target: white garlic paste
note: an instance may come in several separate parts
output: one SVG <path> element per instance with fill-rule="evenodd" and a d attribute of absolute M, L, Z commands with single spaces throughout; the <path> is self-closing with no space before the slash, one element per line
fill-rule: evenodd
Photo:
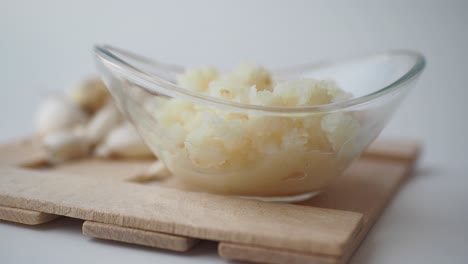
<path fill-rule="evenodd" d="M 254 113 L 228 111 L 179 99 L 161 99 L 160 107 L 153 113 L 161 126 L 159 139 L 154 139 L 161 147 L 158 153 L 172 172 L 190 185 L 217 193 L 256 196 L 287 196 L 320 190 L 335 176 L 341 173 L 355 155 L 352 139 L 356 137 L 360 127 L 358 120 L 350 113 L 341 112 L 283 116 Z M 338 88 L 333 81 L 309 79 L 299 79 L 280 82 L 275 82 L 267 70 L 254 64 L 242 64 L 228 74 L 220 75 L 214 67 L 207 67 L 188 70 L 176 79 L 179 86 L 211 96 L 246 104 L 289 107 L 322 105 L 349 99 L 351 95 Z"/>

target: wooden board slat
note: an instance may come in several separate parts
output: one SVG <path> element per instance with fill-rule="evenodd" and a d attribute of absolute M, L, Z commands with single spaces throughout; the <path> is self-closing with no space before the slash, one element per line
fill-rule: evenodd
<path fill-rule="evenodd" d="M 422 151 L 421 144 L 415 141 L 405 140 L 391 140 L 387 139 L 385 140 L 377 140 L 370 145 L 363 154 L 362 157 L 367 158 L 399 161 L 409 163 L 414 163 L 417 159 Z"/>
<path fill-rule="evenodd" d="M 152 247 L 171 250 L 173 251 L 184 252 L 188 250 L 198 243 L 198 239 L 191 238 L 167 234 L 120 226 L 89 221 L 84 221 L 82 229 L 84 235 L 96 238 L 116 241 Z"/>
<path fill-rule="evenodd" d="M 174 189 L 107 180 L 73 177 L 51 172 L 37 172 L 2 166 L 0 170 L 0 205 L 28 209 L 33 209 L 44 212 L 99 222 L 165 233 L 211 240 L 241 243 L 310 252 L 322 252 L 333 255 L 342 255 L 345 246 L 361 224 L 361 214 L 357 213 L 287 204 L 278 204 L 249 200 L 245 200 L 209 194 L 183 191 Z"/>
<path fill-rule="evenodd" d="M 318 254 L 307 254 L 300 252 L 296 252 L 255 246 L 221 242 L 223 243 L 219 243 L 218 250 L 219 255 L 224 258 L 233 260 L 246 261 L 256 263 L 283 264 L 302 264 L 306 263 L 311 264 L 334 264 L 339 263 L 340 257 L 338 256 L 334 256 Z"/>
<path fill-rule="evenodd" d="M 36 225 L 45 223 L 54 220 L 60 216 L 56 215 L 35 211 L 9 207 L 0 206 L 0 220 L 2 220 L 29 225 Z"/>

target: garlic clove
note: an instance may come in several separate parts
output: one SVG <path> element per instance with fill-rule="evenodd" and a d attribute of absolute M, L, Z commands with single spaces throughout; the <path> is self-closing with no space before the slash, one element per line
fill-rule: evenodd
<path fill-rule="evenodd" d="M 171 176 L 171 173 L 162 161 L 158 160 L 150 165 L 145 171 L 144 174 L 148 176 L 151 176 L 156 177 L 159 179 L 167 178 L 167 177 Z"/>
<path fill-rule="evenodd" d="M 79 82 L 71 89 L 69 93 L 69 97 L 71 100 L 73 102 L 84 110 L 93 113 L 97 111 L 107 103 L 109 99 L 109 94 L 106 87 L 104 83 L 101 79 L 97 78 L 91 78 Z"/>
<path fill-rule="evenodd" d="M 87 114 L 78 107 L 65 98 L 57 96 L 53 96 L 45 99 L 40 106 L 37 112 L 36 117 L 36 128 L 37 134 L 41 137 L 47 134 L 59 131 L 72 129 L 76 126 L 82 124 L 86 122 L 88 118 Z"/>
<path fill-rule="evenodd" d="M 120 125 L 112 130 L 105 139 L 95 150 L 95 155 L 99 157 L 113 157 L 135 159 L 141 159 L 154 157 L 154 155 L 150 149 L 146 144 L 141 138 L 136 129 L 129 122 L 125 122 Z"/>
<path fill-rule="evenodd" d="M 59 131 L 47 135 L 43 138 L 41 143 L 46 153 L 49 162 L 54 164 L 61 163 L 66 161 L 83 157 L 89 154 L 90 147 L 84 138 L 76 133 L 73 133 L 69 131 Z"/>
<path fill-rule="evenodd" d="M 163 180 L 168 178 L 172 175 L 171 174 L 170 172 L 162 161 L 158 160 L 153 163 L 139 174 L 137 177 L 132 179 L 133 180 L 131 181 L 145 183 L 143 182 L 158 181 Z"/>
<path fill-rule="evenodd" d="M 86 126 L 83 131 L 84 135 L 90 144 L 95 145 L 102 141 L 108 134 L 108 133 L 120 123 L 121 123 L 123 119 L 119 111 L 113 103 L 109 103 L 99 110 L 93 117 Z"/>

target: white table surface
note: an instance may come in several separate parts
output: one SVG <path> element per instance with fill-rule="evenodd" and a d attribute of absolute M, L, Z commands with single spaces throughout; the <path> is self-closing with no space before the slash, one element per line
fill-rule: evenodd
<path fill-rule="evenodd" d="M 257 61 L 271 67 L 304 63 L 330 57 L 393 48 L 408 48 L 421 51 L 427 56 L 428 66 L 418 86 L 414 89 L 383 133 L 387 136 L 419 139 L 425 143 L 425 151 L 415 176 L 406 184 L 379 220 L 353 258 L 351 263 L 468 263 L 468 162 L 467 158 L 468 98 L 468 1 L 414 1 L 382 1 L 228 1 L 170 1 L 129 1 L 124 4 L 119 1 L 0 1 L 0 118 L 1 122 L 0 139 L 5 140 L 33 132 L 33 114 L 39 103 L 41 93 L 66 89 L 74 80 L 95 72 L 91 51 L 93 43 L 109 43 L 171 62 L 194 65 L 209 62 L 221 65 L 231 65 L 245 59 Z M 0 263 L 149 263 L 222 263 L 226 261 L 217 257 L 215 243 L 204 244 L 186 254 L 176 254 L 165 251 L 90 239 L 81 235 L 81 222 L 73 219 L 63 219 L 37 227 L 30 227 L 4 222 L 0 222 Z"/>

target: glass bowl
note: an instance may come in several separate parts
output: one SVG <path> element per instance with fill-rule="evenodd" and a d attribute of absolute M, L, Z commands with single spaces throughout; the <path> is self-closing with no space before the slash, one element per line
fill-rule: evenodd
<path fill-rule="evenodd" d="M 353 99 L 324 105 L 300 107 L 281 107 L 244 104 L 210 96 L 175 85 L 176 76 L 184 72 L 184 67 L 157 62 L 121 49 L 105 45 L 95 47 L 97 65 L 109 90 L 117 105 L 127 119 L 133 123 L 143 138 L 158 158 L 162 160 L 173 175 L 182 181 L 185 185 L 204 192 L 254 198 L 270 201 L 295 201 L 307 199 L 318 193 L 349 166 L 381 132 L 395 110 L 418 78 L 425 66 L 425 58 L 417 52 L 403 50 L 394 50 L 346 59 L 300 66 L 274 71 L 272 76 L 277 80 L 287 80 L 305 77 L 334 80 L 340 88 L 353 94 Z M 189 128 L 178 125 L 177 120 L 196 118 L 196 122 Z"/>

